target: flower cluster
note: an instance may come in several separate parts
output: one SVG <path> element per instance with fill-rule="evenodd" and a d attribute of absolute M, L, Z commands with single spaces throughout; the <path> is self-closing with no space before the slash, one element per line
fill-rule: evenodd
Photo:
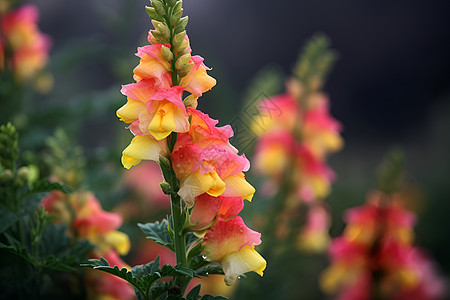
<path fill-rule="evenodd" d="M 198 98 L 216 84 L 216 80 L 206 73 L 210 69 L 204 65 L 202 56 L 191 56 L 192 51 L 184 27 L 171 32 L 165 22 L 155 21 L 160 18 L 158 11 L 166 13 L 158 1 L 151 2 L 157 9 L 151 8 L 147 9 L 155 29 L 150 31 L 148 37 L 149 45 L 138 48 L 139 65 L 133 70 L 135 83 L 124 85 L 121 91 L 127 98 L 127 103 L 116 112 L 121 121 L 132 124 L 128 127 L 134 136 L 130 144 L 122 153 L 122 162 L 125 168 L 130 168 L 145 160 L 161 161 L 161 166 L 166 181 L 162 185 L 166 193 L 171 194 L 173 199 L 178 197 L 182 199 L 187 209 L 193 208 L 186 229 L 194 232 L 203 239 L 202 243 L 203 251 L 208 261 L 219 262 L 224 270 L 226 283 L 231 284 L 240 274 L 250 271 L 254 271 L 261 275 L 267 262 L 255 251 L 254 246 L 261 243 L 260 234 L 249 229 L 237 214 L 243 209 L 243 199 L 251 200 L 255 190 L 245 179 L 244 172 L 248 170 L 250 165 L 245 155 L 238 155 L 238 150 L 228 142 L 233 133 L 231 126 L 216 127 L 218 122 L 196 109 Z M 171 14 L 181 16 L 181 7 L 175 6 Z M 164 170 L 174 175 L 177 181 L 170 180 Z M 188 96 L 183 99 L 183 94 Z"/>
<path fill-rule="evenodd" d="M 28 80 L 36 76 L 46 65 L 51 42 L 50 38 L 46 35 L 41 33 L 37 25 L 39 14 L 37 8 L 32 5 L 25 5 L 15 10 L 8 12 L 1 17 L 0 30 L 2 34 L 0 37 L 0 69 L 3 70 L 4 68 L 11 69 L 18 81 L 23 81 Z"/>
<path fill-rule="evenodd" d="M 334 177 L 334 173 L 325 162 L 326 155 L 341 149 L 343 142 L 339 134 L 341 127 L 340 123 L 333 119 L 328 112 L 329 100 L 322 94 L 316 94 L 308 97 L 308 107 L 302 107 L 291 92 L 285 94 L 262 100 L 259 106 L 261 117 L 253 123 L 253 129 L 261 134 L 256 147 L 255 161 L 257 170 L 262 174 L 266 175 L 278 185 L 285 175 L 287 170 L 290 170 L 290 175 L 299 179 L 296 184 L 295 192 L 298 196 L 297 200 L 303 202 L 310 203 L 318 199 L 323 199 L 329 194 L 330 184 Z M 269 112 L 274 106 L 280 111 L 277 115 Z M 265 124 L 262 131 L 260 124 Z"/>
<path fill-rule="evenodd" d="M 438 299 L 443 295 L 444 283 L 436 274 L 432 264 L 420 249 L 412 245 L 414 235 L 412 227 L 415 221 L 414 215 L 403 208 L 398 201 L 380 192 L 375 192 L 369 198 L 366 204 L 346 211 L 345 220 L 347 224 L 342 236 L 333 240 L 329 252 L 332 263 L 322 275 L 321 280 L 322 287 L 326 292 L 333 293 L 340 291 L 338 299 L 355 300 L 373 299 L 372 295 L 377 295 L 381 299 L 423 299 Z"/>
<path fill-rule="evenodd" d="M 254 158 L 257 171 L 268 178 L 267 191 L 273 195 L 274 191 L 278 191 L 278 195 L 285 203 L 279 206 L 286 210 L 287 218 L 298 219 L 294 212 L 299 208 L 306 207 L 308 211 L 307 223 L 304 229 L 299 232 L 298 245 L 305 250 L 320 251 L 326 249 L 329 240 L 328 236 L 329 220 L 327 209 L 321 201 L 330 194 L 330 187 L 335 175 L 326 162 L 328 155 L 341 149 L 343 145 L 343 141 L 340 135 L 341 124 L 332 117 L 329 112 L 329 100 L 320 90 L 318 82 L 323 80 L 324 75 L 311 77 L 296 74 L 286 83 L 287 91 L 283 94 L 260 100 L 255 107 L 259 115 L 253 119 L 251 128 L 259 137 L 256 145 Z M 325 42 L 325 47 L 312 52 L 325 52 L 319 56 L 305 51 L 297 69 L 302 70 L 309 68 L 315 72 L 314 62 L 311 57 L 322 57 L 325 62 L 330 55 Z M 288 229 L 280 228 L 276 230 L 284 234 L 277 234 L 279 238 L 286 237 Z M 283 227 L 283 222 L 278 222 L 279 227 Z M 313 38 L 311 44 L 317 43 Z"/>
<path fill-rule="evenodd" d="M 62 222 L 69 225 L 68 234 L 74 238 L 88 240 L 91 244 L 95 246 L 90 255 L 91 258 L 105 257 L 113 264 L 124 268 L 126 265 L 119 256 L 127 254 L 130 248 L 130 242 L 128 236 L 124 233 L 116 230 L 122 223 L 122 219 L 120 215 L 103 210 L 97 198 L 91 192 L 76 192 L 69 195 L 59 191 L 53 191 L 43 199 L 42 204 L 46 211 L 56 216 L 58 222 Z M 134 295 L 134 292 L 126 282 L 111 275 L 93 272 L 88 280 L 97 295 L 109 296 L 112 299 L 127 299 Z"/>

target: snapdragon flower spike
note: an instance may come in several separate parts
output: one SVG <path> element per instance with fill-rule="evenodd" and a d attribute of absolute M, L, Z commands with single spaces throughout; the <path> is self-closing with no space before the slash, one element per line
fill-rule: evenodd
<path fill-rule="evenodd" d="M 25 5 L 2 16 L 0 25 L 2 34 L 0 38 L 0 42 L 2 53 L 0 57 L 3 57 L 3 51 L 8 47 L 12 52 L 11 61 L 5 61 L 13 71 L 18 79 L 22 81 L 30 79 L 43 69 L 47 62 L 48 58 L 48 53 L 51 45 L 51 41 L 50 37 L 40 32 L 37 26 L 39 15 L 38 9 L 33 5 Z M 0 64 L 1 70 L 4 64 Z"/>
<path fill-rule="evenodd" d="M 215 79 L 209 76 L 206 71 L 210 70 L 203 64 L 203 59 L 199 56 L 193 56 L 189 59 L 193 66 L 187 75 L 183 77 L 179 86 L 173 86 L 171 62 L 166 59 L 163 52 L 171 48 L 171 44 L 162 44 L 155 41 L 150 33 L 148 39 L 152 44 L 138 48 L 137 56 L 140 57 L 140 63 L 133 71 L 133 78 L 138 82 L 122 86 L 121 93 L 127 97 L 127 103 L 117 111 L 117 115 L 121 121 L 132 124 L 128 127 L 135 136 L 129 146 L 123 151 L 122 160 L 124 167 L 128 169 L 143 160 L 151 160 L 158 161 L 160 155 L 167 156 L 168 152 L 165 138 L 173 132 L 183 133 L 189 130 L 188 114 L 182 99 L 183 91 L 187 91 L 198 97 L 213 87 L 216 83 Z M 188 52 L 192 51 L 188 45 Z M 185 40 L 189 41 L 186 35 Z"/>
<path fill-rule="evenodd" d="M 245 225 L 241 217 L 237 216 L 232 219 L 227 221 L 220 219 L 217 222 L 206 234 L 202 244 L 204 253 L 208 261 L 212 261 L 219 262 L 225 274 L 225 283 L 230 286 L 237 278 L 240 275 L 247 272 L 253 271 L 262 276 L 267 263 L 262 256 L 253 247 L 261 243 L 261 234 L 250 229 Z"/>

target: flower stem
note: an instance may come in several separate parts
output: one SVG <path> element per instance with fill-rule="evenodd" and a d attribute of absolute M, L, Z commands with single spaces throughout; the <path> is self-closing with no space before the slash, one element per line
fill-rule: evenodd
<path fill-rule="evenodd" d="M 173 220 L 174 240 L 174 245 L 176 254 L 176 258 L 177 264 L 179 264 L 183 267 L 187 267 L 186 242 L 185 239 L 185 235 L 182 231 L 184 223 L 182 219 L 182 207 L 181 198 L 177 195 L 171 195 L 171 211 Z"/>

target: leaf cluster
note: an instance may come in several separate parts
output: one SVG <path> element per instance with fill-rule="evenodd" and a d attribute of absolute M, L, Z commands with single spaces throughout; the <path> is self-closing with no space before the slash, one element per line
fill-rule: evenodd
<path fill-rule="evenodd" d="M 125 268 L 120 269 L 116 266 L 110 266 L 106 259 L 102 258 L 98 259 L 90 259 L 87 263 L 83 263 L 82 266 L 88 267 L 112 274 L 127 281 L 134 287 L 139 299 L 227 299 L 223 297 L 216 297 L 209 295 L 199 296 L 200 284 L 192 289 L 184 298 L 175 280 L 178 276 L 191 279 L 195 277 L 199 278 L 203 276 L 206 277 L 211 274 L 217 274 L 224 275 L 223 271 L 219 264 L 208 262 L 201 254 L 201 240 L 191 232 L 186 234 L 186 251 L 188 254 L 188 267 L 175 266 L 171 265 L 164 265 L 160 268 L 160 260 L 159 256 L 153 261 L 147 264 L 135 266 L 130 271 Z M 141 224 L 137 224 L 140 228 L 147 236 L 147 238 L 174 251 L 173 232 L 168 224 L 172 223 L 165 219 L 160 222 Z M 168 282 L 162 282 L 158 280 L 168 277 L 172 279 Z"/>
<path fill-rule="evenodd" d="M 38 179 L 38 170 L 32 166 L 24 166 L 18 169 L 16 167 L 18 153 L 17 149 L 2 156 L 0 182 L 0 287 L 5 295 L 12 297 L 29 297 L 37 293 L 42 296 L 55 295 L 54 286 L 59 284 L 54 282 L 68 276 L 52 276 L 57 272 L 73 272 L 80 261 L 85 259 L 87 252 L 92 249 L 92 245 L 86 241 L 74 241 L 66 235 L 67 226 L 52 224 L 53 217 L 49 215 L 40 204 L 45 196 L 50 192 L 56 190 L 66 193 L 71 191 L 67 186 L 50 182 L 45 179 Z M 14 126 L 10 125 L 0 127 L 0 148 L 17 145 L 18 139 Z M 66 294 L 67 290 L 60 293 Z M 48 284 L 49 280 L 54 284 Z"/>
<path fill-rule="evenodd" d="M 111 267 L 106 259 L 102 258 L 98 259 L 91 259 L 86 263 L 84 263 L 80 266 L 90 267 L 113 275 L 123 279 L 130 283 L 135 289 L 138 299 L 184 299 L 188 300 L 199 299 L 227 299 L 222 297 L 214 297 L 210 295 L 206 295 L 201 298 L 199 294 L 200 290 L 200 284 L 190 291 L 185 298 L 180 294 L 179 287 L 176 287 L 174 278 L 178 276 L 183 276 L 191 278 L 198 277 L 195 271 L 190 268 L 170 265 L 169 264 L 160 266 L 160 257 L 158 256 L 155 260 L 144 265 L 140 265 L 133 267 L 130 271 L 125 268 L 119 269 L 117 266 Z M 173 279 L 168 282 L 162 282 L 157 280 L 169 277 Z"/>

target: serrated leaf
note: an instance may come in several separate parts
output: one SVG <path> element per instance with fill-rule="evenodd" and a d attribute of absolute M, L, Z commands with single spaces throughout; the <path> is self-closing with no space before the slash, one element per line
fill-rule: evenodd
<path fill-rule="evenodd" d="M 161 273 L 160 271 L 162 277 L 179 276 L 186 276 L 191 278 L 193 277 L 195 273 L 192 269 L 184 267 L 180 268 L 177 266 L 173 267 L 175 266 L 169 264 L 162 266 L 161 271 Z"/>
<path fill-rule="evenodd" d="M 216 263 L 212 263 L 212 264 L 207 265 L 200 268 L 196 270 L 196 274 L 200 276 L 217 275 L 224 275 L 224 273 L 221 266 L 220 265 Z"/>
<path fill-rule="evenodd" d="M 164 219 L 160 222 L 149 223 L 143 224 L 139 223 L 138 225 L 141 230 L 147 235 L 147 238 L 152 240 L 159 244 L 164 246 L 174 251 L 173 243 L 171 238 L 168 232 L 168 223 L 166 219 Z"/>
<path fill-rule="evenodd" d="M 139 278 L 158 272 L 160 272 L 160 256 L 158 255 L 156 259 L 153 261 L 144 265 L 140 265 L 134 266 L 131 270 L 132 273 L 134 277 Z"/>
<path fill-rule="evenodd" d="M 151 298 L 152 299 L 160 299 L 157 297 L 159 297 L 169 289 L 169 284 L 165 282 L 156 282 L 152 287 L 150 292 Z"/>
<path fill-rule="evenodd" d="M 196 300 L 200 297 L 199 295 L 201 288 L 201 283 L 193 288 L 189 292 L 186 297 L 186 300 Z"/>
<path fill-rule="evenodd" d="M 194 270 L 196 270 L 208 264 L 208 263 L 202 255 L 198 255 L 189 260 L 189 267 Z"/>

